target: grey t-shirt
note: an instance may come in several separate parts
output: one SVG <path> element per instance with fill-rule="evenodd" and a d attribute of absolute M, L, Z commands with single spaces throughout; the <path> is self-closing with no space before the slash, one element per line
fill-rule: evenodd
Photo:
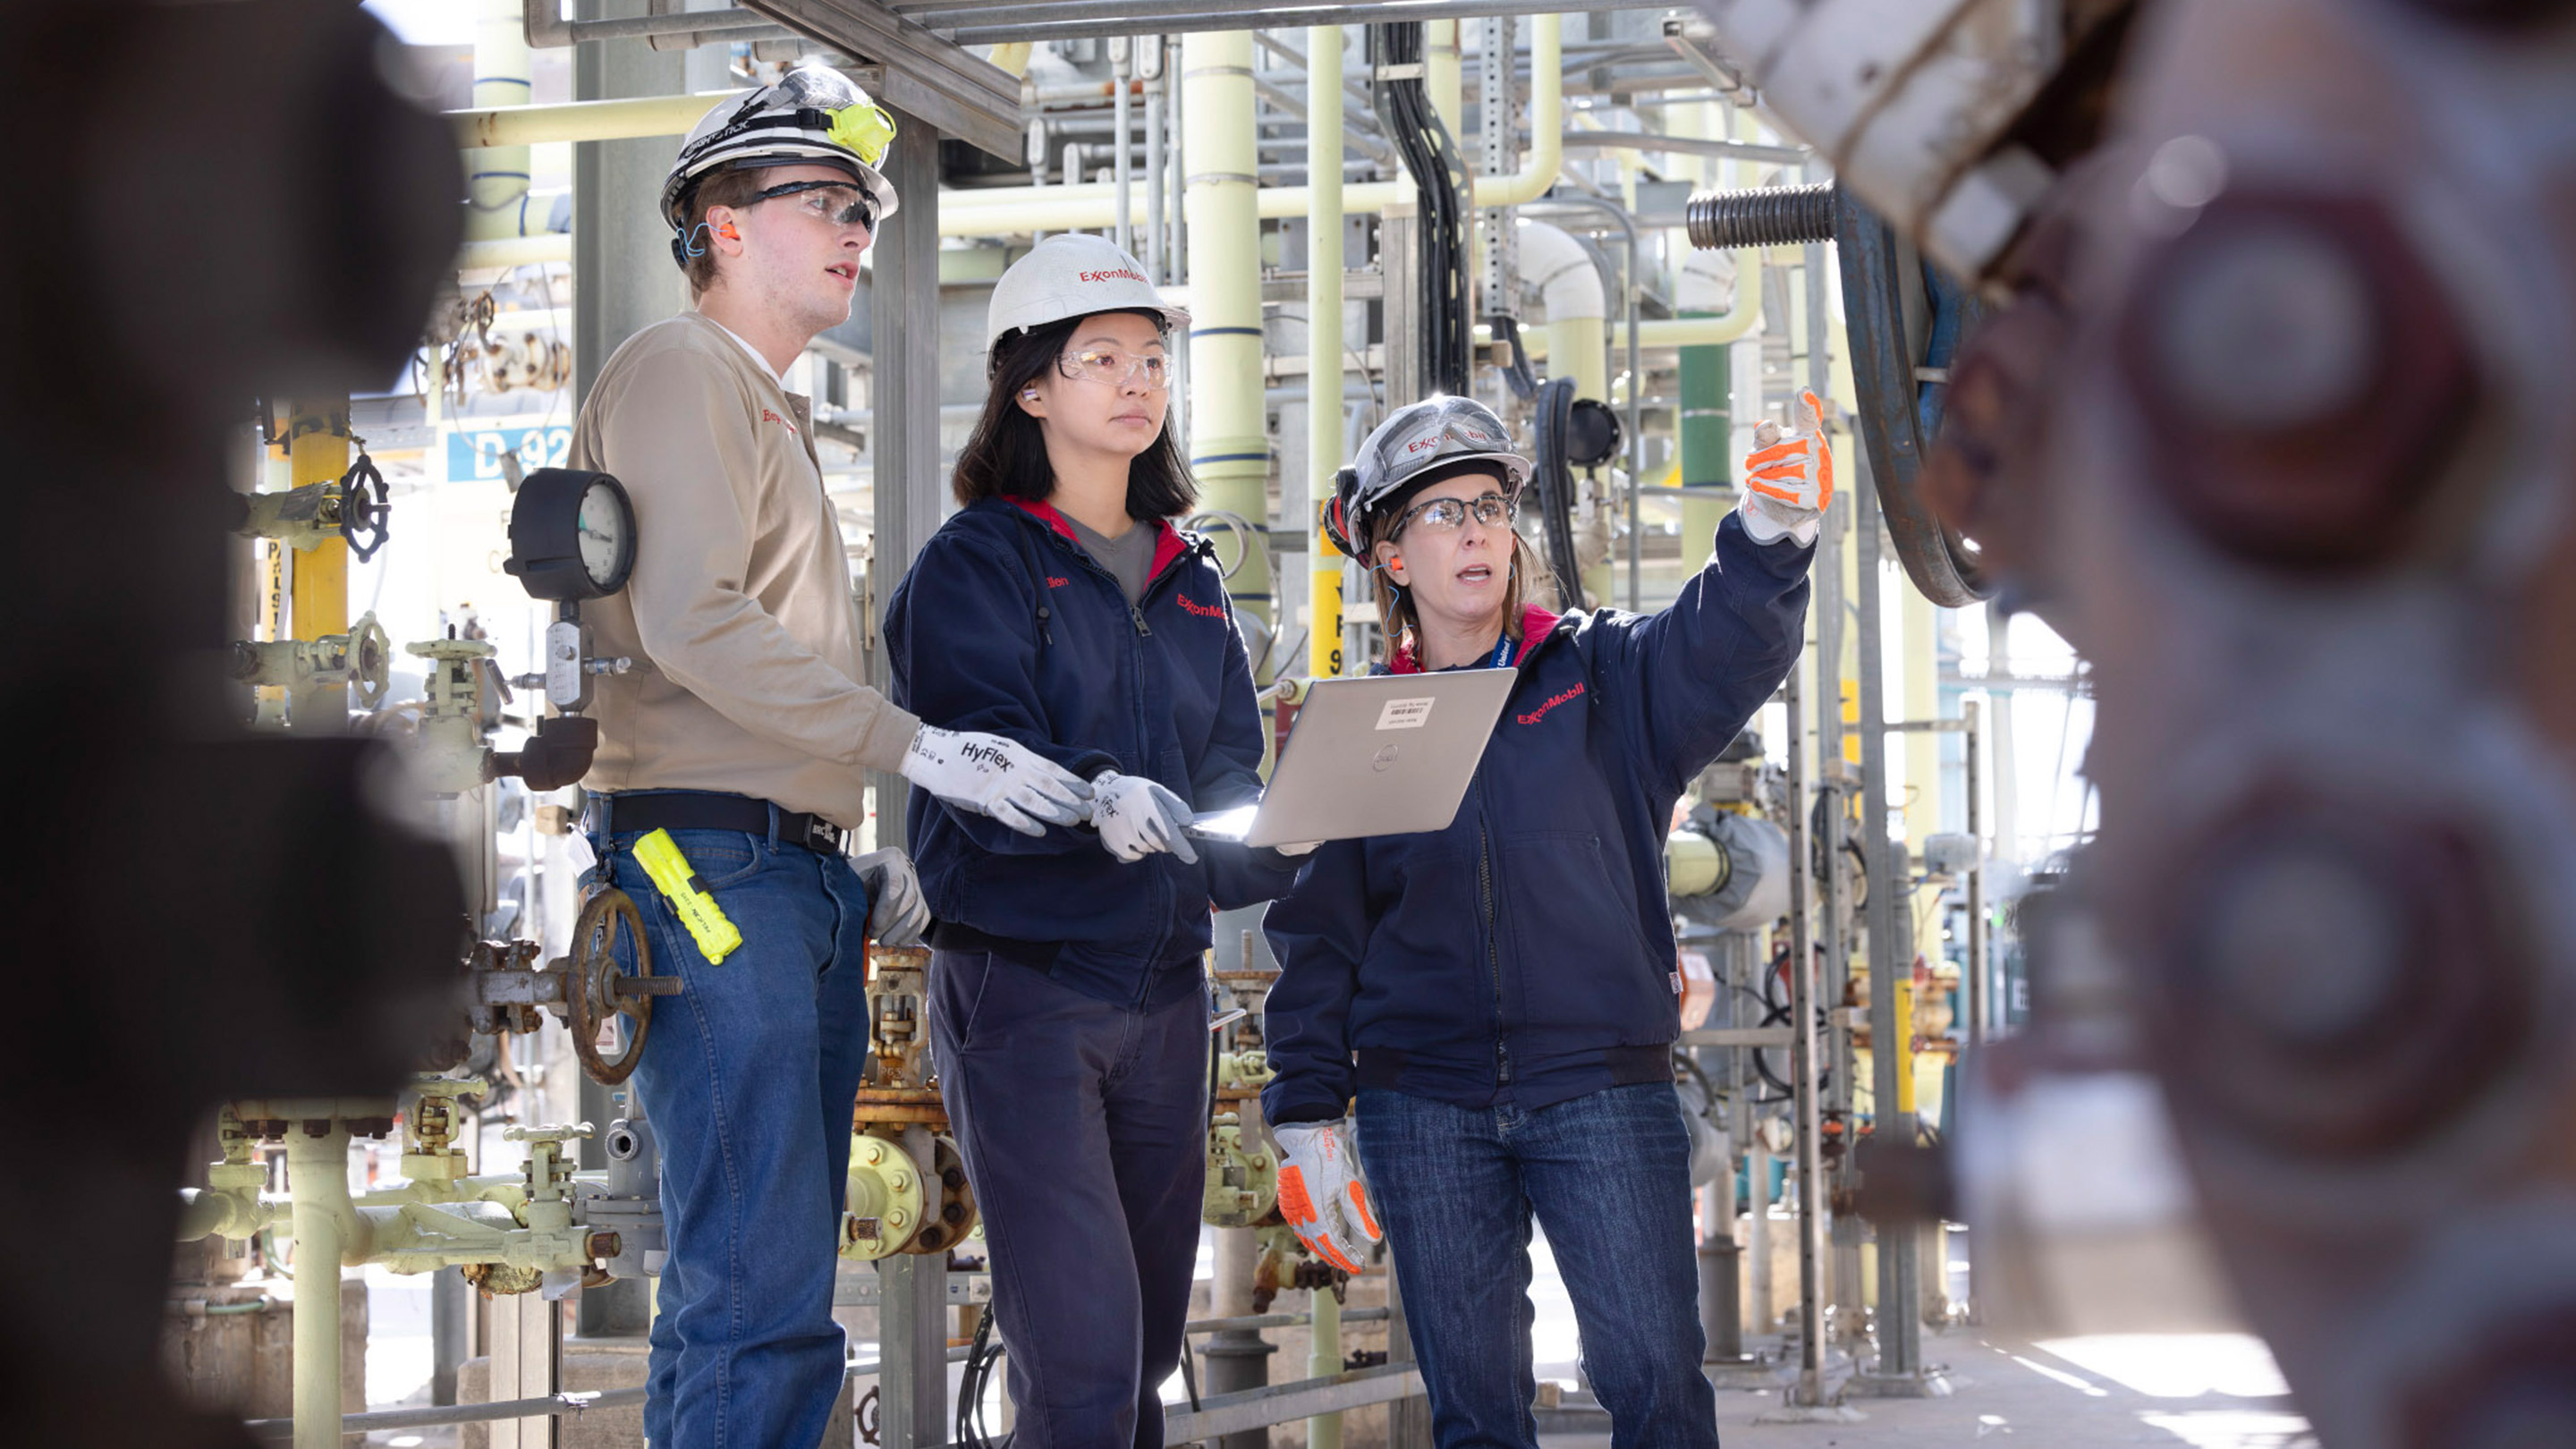
<path fill-rule="evenodd" d="M 1102 535 L 1067 514 L 1065 518 L 1084 550 L 1115 577 L 1131 605 L 1139 601 L 1149 579 L 1158 536 L 1157 530 L 1149 524 L 1136 523 L 1115 540 Z"/>

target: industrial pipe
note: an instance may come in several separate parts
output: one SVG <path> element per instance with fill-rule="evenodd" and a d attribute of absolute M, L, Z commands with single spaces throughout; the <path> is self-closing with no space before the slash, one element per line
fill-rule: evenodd
<path fill-rule="evenodd" d="M 1185 164 L 1191 320 L 1188 386 L 1190 461 L 1207 509 L 1266 521 L 1269 457 L 1263 387 L 1263 353 L 1253 43 L 1248 31 L 1191 34 L 1183 42 L 1183 92 L 1192 127 Z M 1271 612 L 1268 562 L 1258 550 L 1248 550 L 1229 588 L 1236 603 L 1259 615 Z"/>
<path fill-rule="evenodd" d="M 769 32 L 785 30 L 774 18 L 741 8 L 644 15 L 581 21 L 563 19 L 558 0 L 521 0 L 524 8 L 521 22 L 524 45 L 539 48 L 562 48 L 580 43 L 627 39 L 651 40 L 675 35 L 702 35 L 732 39 L 766 38 Z M 513 16 L 522 15 L 521 8 L 513 6 Z"/>
<path fill-rule="evenodd" d="M 1307 276 L 1309 387 L 1316 393 L 1308 407 L 1307 487 L 1309 584 L 1308 659 L 1311 677 L 1335 677 L 1342 673 L 1344 570 L 1322 527 L 1323 509 L 1345 451 L 1344 410 L 1339 396 L 1344 375 L 1343 346 L 1344 211 L 1342 187 L 1314 183 L 1317 174 L 1310 167 Z M 1338 26 L 1316 26 L 1307 31 L 1309 159 L 1341 155 L 1345 102 L 1339 76 L 1344 35 Z M 1331 386 L 1317 388 L 1316 379 L 1333 378 Z"/>
<path fill-rule="evenodd" d="M 1308 1373 L 1309 1379 L 1324 1379 L 1343 1373 L 1340 1298 L 1334 1290 L 1321 1287 L 1310 1290 L 1311 1316 Z M 1307 1422 L 1307 1449 L 1343 1449 L 1343 1415 L 1337 1411 L 1310 1417 Z"/>
<path fill-rule="evenodd" d="M 1607 286 L 1591 254 L 1565 230 L 1547 222 L 1524 217 L 1517 222 L 1523 284 L 1539 288 L 1546 311 L 1547 352 L 1560 363 L 1556 374 L 1575 377 L 1578 396 L 1607 400 L 1606 347 Z"/>
<path fill-rule="evenodd" d="M 685 134 L 718 103 L 743 93 L 742 89 L 665 96 L 497 107 L 444 113 L 463 148 L 474 149 L 565 142 L 596 141 Z"/>
<path fill-rule="evenodd" d="M 1120 52 L 1114 61 L 1113 127 L 1116 139 L 1112 151 L 1113 178 L 1117 199 L 1114 239 L 1118 247 L 1132 255 L 1135 250 L 1133 231 L 1133 190 L 1134 168 L 1130 145 L 1133 138 L 1132 85 L 1137 39 L 1123 36 L 1115 43 Z"/>
<path fill-rule="evenodd" d="M 1721 316 L 1687 316 L 1674 318 L 1641 320 L 1637 328 L 1640 350 L 1677 348 L 1731 342 L 1749 334 L 1761 320 L 1758 298 L 1747 301 L 1740 299 L 1736 308 Z M 1544 360 L 1549 354 L 1548 338 L 1542 333 L 1522 333 L 1522 345 L 1533 360 Z M 1479 346 L 1491 343 L 1490 329 L 1481 323 L 1474 333 Z"/>
<path fill-rule="evenodd" d="M 1463 84 L 1459 20 L 1448 19 L 1427 22 L 1425 31 L 1426 87 L 1435 113 L 1454 138 L 1458 135 L 1463 111 Z"/>
<path fill-rule="evenodd" d="M 1117 205 L 1114 186 L 1072 186 L 983 188 L 942 193 L 938 228 L 942 236 L 983 236 L 1059 230 L 1097 229 L 1114 225 Z M 1562 97 L 1561 16 L 1546 14 L 1534 17 L 1530 111 L 1534 143 L 1520 170 L 1512 175 L 1479 177 L 1474 182 L 1474 205 L 1479 208 L 1514 206 L 1538 199 L 1553 185 L 1561 162 Z M 1254 200 L 1261 220 L 1305 216 L 1310 204 L 1307 187 L 1258 188 Z M 1345 185 L 1341 201 L 1345 212 L 1380 210 L 1403 197 L 1404 182 Z"/>
<path fill-rule="evenodd" d="M 490 110 L 528 105 L 532 98 L 529 52 L 524 29 L 523 6 L 531 0 L 484 0 L 477 18 L 472 53 L 472 98 L 478 108 Z M 467 239 L 525 234 L 524 211 L 531 178 L 530 150 L 526 144 L 466 150 L 462 157 L 467 175 Z"/>
<path fill-rule="evenodd" d="M 334 1115 L 320 1134 L 312 1133 L 313 1121 L 299 1122 L 287 1137 L 287 1158 L 292 1206 L 294 1303 L 291 1370 L 295 1449 L 339 1449 L 341 1442 L 341 1276 L 345 1224 L 354 1216 L 347 1185 L 349 1133 L 346 1123 Z"/>
<path fill-rule="evenodd" d="M 538 235 L 466 242 L 460 247 L 456 264 L 459 271 L 571 262 L 572 237 L 568 233 L 547 233 Z"/>
<path fill-rule="evenodd" d="M 288 620 L 293 640 L 308 641 L 349 634 L 347 579 L 350 555 L 346 537 L 335 531 L 310 548 L 289 553 Z M 349 400 L 341 398 L 280 403 L 292 488 L 340 483 L 350 466 Z M 288 724 L 300 734 L 345 734 L 349 727 L 346 683 L 301 685 L 288 691 Z"/>

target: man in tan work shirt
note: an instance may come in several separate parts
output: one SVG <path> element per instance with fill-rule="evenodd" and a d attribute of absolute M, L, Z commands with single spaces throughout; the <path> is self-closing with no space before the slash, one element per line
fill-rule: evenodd
<path fill-rule="evenodd" d="M 604 366 L 574 430 L 572 463 L 618 476 L 636 509 L 637 555 L 626 590 L 585 609 L 602 652 L 636 659 L 633 673 L 601 679 L 594 713 L 602 726 L 585 823 L 605 877 L 641 904 L 657 966 L 685 983 L 657 1012 L 636 1081 L 659 1138 L 668 1247 L 652 1333 L 645 1434 L 653 1446 L 812 1446 L 822 1435 L 843 1380 L 844 1340 L 829 1311 L 852 1108 L 865 1054 L 864 942 L 872 911 L 882 940 L 918 939 L 928 916 L 899 850 L 848 861 L 843 846 L 864 815 L 863 770 L 897 771 L 943 800 L 1032 833 L 1085 818 L 1088 786 L 1050 762 L 1001 737 L 928 728 L 861 682 L 860 637 L 844 544 L 813 448 L 807 399 L 785 392 L 780 379 L 817 333 L 846 321 L 873 226 L 898 200 L 878 170 L 892 122 L 839 73 L 818 66 L 715 108 L 684 143 L 662 201 L 696 307 L 631 337 Z M 636 841 L 665 830 L 742 938 L 730 951 L 701 945 L 635 859 Z"/>

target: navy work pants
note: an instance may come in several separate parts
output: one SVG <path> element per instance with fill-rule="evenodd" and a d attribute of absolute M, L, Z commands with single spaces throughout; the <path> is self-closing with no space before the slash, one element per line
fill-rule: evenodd
<path fill-rule="evenodd" d="M 987 954 L 938 951 L 932 961 L 932 1021 L 942 1093 L 990 1246 L 997 1323 L 1007 1354 L 1018 1449 L 1158 1449 L 1164 1440 L 1159 1387 L 1178 1367 L 1197 1253 L 1205 1171 L 1207 1012 L 1204 992 L 1187 993 L 1168 1006 L 1141 1011 L 1074 992 L 1035 969 Z"/>

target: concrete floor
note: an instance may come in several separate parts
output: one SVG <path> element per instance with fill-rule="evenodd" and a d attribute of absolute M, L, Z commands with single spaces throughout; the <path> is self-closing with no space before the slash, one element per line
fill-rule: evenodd
<path fill-rule="evenodd" d="M 2317 1441 L 2286 1397 L 2268 1354 L 2257 1339 L 2235 1335 L 2106 1337 L 2052 1341 L 2043 1346 L 1989 1341 L 1972 1328 L 1925 1335 L 1925 1358 L 1950 1368 L 1955 1394 L 1934 1400 L 1849 1400 L 1867 1418 L 1857 1423 L 1765 1424 L 1756 1421 L 1781 1407 L 1778 1391 L 1721 1390 L 1718 1397 L 1720 1432 L 1726 1449 L 1917 1449 L 1975 1445 L 2037 1449 L 2316 1449 Z M 1542 1449 L 1609 1449 L 1607 1434 L 1543 1435 Z"/>

